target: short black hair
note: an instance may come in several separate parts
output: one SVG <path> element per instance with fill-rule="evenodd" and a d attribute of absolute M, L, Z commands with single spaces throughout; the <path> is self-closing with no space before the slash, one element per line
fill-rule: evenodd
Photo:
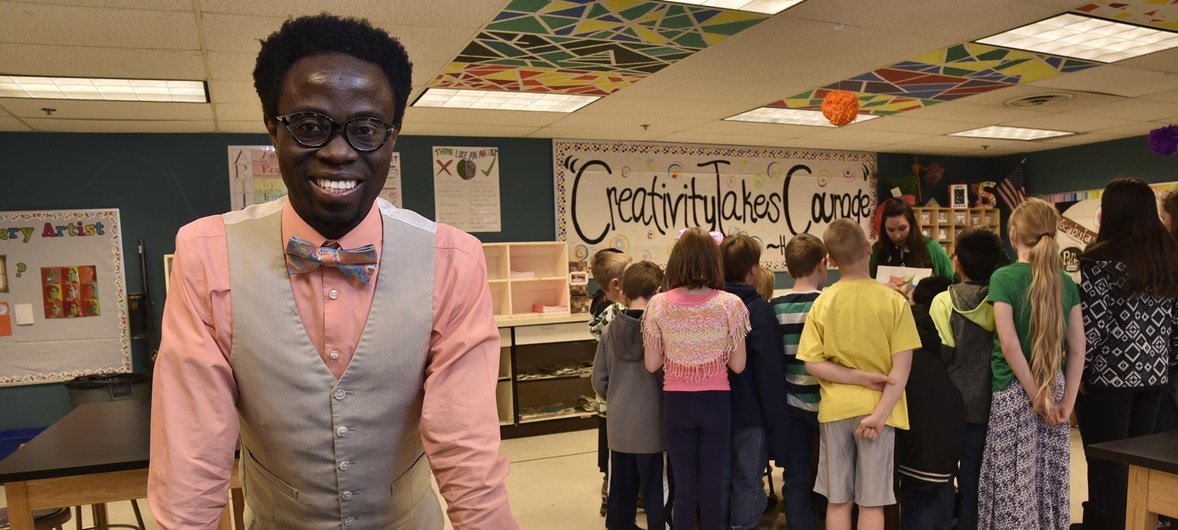
<path fill-rule="evenodd" d="M 936 295 L 948 289 L 952 282 L 949 278 L 934 275 L 925 278 L 919 281 L 912 294 L 913 303 L 917 305 L 928 307 Z"/>
<path fill-rule="evenodd" d="M 954 251 L 962 271 L 972 281 L 988 281 L 995 270 L 1009 263 L 1002 241 L 990 228 L 972 227 L 965 230 L 957 236 Z"/>
<path fill-rule="evenodd" d="M 376 65 L 384 72 L 394 96 L 395 109 L 392 124 L 400 128 L 411 87 L 412 65 L 403 44 L 382 29 L 373 27 L 367 20 L 340 17 L 326 13 L 287 19 L 279 30 L 262 40 L 253 74 L 255 88 L 261 101 L 264 113 L 269 117 L 275 117 L 284 77 L 295 62 L 305 57 L 331 53 L 342 53 Z"/>

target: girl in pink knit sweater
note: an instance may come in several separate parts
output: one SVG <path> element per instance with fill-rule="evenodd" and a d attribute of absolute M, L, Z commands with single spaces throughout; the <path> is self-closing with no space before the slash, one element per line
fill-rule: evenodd
<path fill-rule="evenodd" d="M 702 530 L 720 529 L 726 526 L 726 514 L 721 513 L 721 485 L 723 466 L 729 452 L 731 415 L 729 392 L 728 369 L 740 374 L 746 363 L 745 336 L 750 327 L 747 309 L 739 297 L 723 291 L 724 279 L 720 251 L 709 233 L 693 227 L 683 233 L 673 249 L 667 265 L 666 280 L 671 290 L 651 298 L 642 322 L 646 368 L 653 372 L 664 370 L 664 427 L 669 456 L 674 472 L 674 496 L 673 519 L 688 528 L 698 506 Z"/>

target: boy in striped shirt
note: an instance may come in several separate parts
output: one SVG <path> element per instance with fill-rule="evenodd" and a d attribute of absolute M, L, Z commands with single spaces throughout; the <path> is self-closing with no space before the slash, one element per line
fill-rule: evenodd
<path fill-rule="evenodd" d="M 818 237 L 805 233 L 793 237 L 784 249 L 787 271 L 794 279 L 794 285 L 787 294 L 774 298 L 771 302 L 781 329 L 784 347 L 787 402 L 787 425 L 784 431 L 789 433 L 787 461 L 777 463 L 784 467 L 784 511 L 791 530 L 814 530 L 815 524 L 811 495 L 812 485 L 811 456 L 815 449 L 813 441 L 818 433 L 819 382 L 806 371 L 805 364 L 795 356 L 807 315 L 827 278 L 826 247 Z"/>

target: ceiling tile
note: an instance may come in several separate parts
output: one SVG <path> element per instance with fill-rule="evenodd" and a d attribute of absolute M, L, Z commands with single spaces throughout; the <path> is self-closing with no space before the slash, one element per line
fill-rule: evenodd
<path fill-rule="evenodd" d="M 6 42 L 35 44 L 190 50 L 199 49 L 194 13 L 190 12 L 118 9 L 9 2 L 0 2 L 0 34 Z"/>
<path fill-rule="evenodd" d="M 257 120 L 247 121 L 217 120 L 218 132 L 235 133 L 254 133 L 267 134 L 267 131 L 261 119 Z"/>
<path fill-rule="evenodd" d="M 661 142 L 674 143 L 707 144 L 718 146 L 736 146 L 769 147 L 774 146 L 774 142 L 780 141 L 780 138 L 757 136 L 731 135 L 719 135 L 689 132 L 677 132 L 657 138 Z"/>
<path fill-rule="evenodd" d="M 553 123 L 569 115 L 564 113 L 496 110 L 476 109 L 457 109 L 426 107 L 408 107 L 404 119 L 405 124 L 419 125 L 447 125 L 462 124 L 462 126 L 473 125 L 491 126 L 496 125 L 536 127 Z"/>
<path fill-rule="evenodd" d="M 1139 136 L 1147 135 L 1151 130 L 1159 128 L 1169 124 L 1165 122 L 1141 122 L 1133 124 L 1107 128 L 1096 131 L 1097 133 L 1122 137 Z"/>
<path fill-rule="evenodd" d="M 213 80 L 208 82 L 208 87 L 212 102 L 217 104 L 230 103 L 245 104 L 249 103 L 258 104 L 259 99 L 252 82 L 248 81 Z"/>
<path fill-rule="evenodd" d="M 192 0 L 53 0 L 53 3 L 62 5 L 119 8 L 139 10 L 159 10 L 192 12 L 193 8 Z"/>
<path fill-rule="evenodd" d="M 926 134 L 918 134 L 902 132 L 887 132 L 856 129 L 848 126 L 839 128 L 823 128 L 819 131 L 800 137 L 806 139 L 847 141 L 882 144 L 891 144 L 917 141 L 930 136 Z"/>
<path fill-rule="evenodd" d="M 577 111 L 577 114 L 587 114 L 633 116 L 641 116 L 720 119 L 732 116 L 749 110 L 749 104 L 716 101 L 705 104 L 700 102 L 665 98 L 648 98 L 630 97 L 621 92 L 603 98 Z"/>
<path fill-rule="evenodd" d="M 907 113 L 902 113 L 897 115 L 887 116 L 846 126 L 858 130 L 867 131 L 897 132 L 930 135 L 941 135 L 966 130 L 988 124 L 984 119 L 979 117 L 972 121 L 946 121 L 916 118 Z"/>
<path fill-rule="evenodd" d="M 31 130 L 28 126 L 19 119 L 5 116 L 0 116 L 0 131 L 27 131 Z"/>
<path fill-rule="evenodd" d="M 182 133 L 215 132 L 215 127 L 212 121 L 143 121 L 121 120 L 68 120 L 48 118 L 30 118 L 25 120 L 34 130 L 45 132 L 80 132 L 103 133 L 129 133 L 138 132 L 161 133 Z"/>
<path fill-rule="evenodd" d="M 665 135 L 665 131 L 649 131 L 625 132 L 614 129 L 597 129 L 554 127 L 549 126 L 538 129 L 525 136 L 539 138 L 558 138 L 619 141 L 626 140 L 635 141 L 653 141 Z"/>
<path fill-rule="evenodd" d="M 257 53 L 260 48 L 260 41 L 278 29 L 282 24 L 285 18 L 272 16 L 260 16 L 207 13 L 203 13 L 204 46 L 211 51 L 244 52 Z"/>
<path fill-rule="evenodd" d="M 205 80 L 204 62 L 198 50 L 155 50 L 136 48 L 118 48 L 0 43 L 0 73 L 10 74 L 44 76 L 133 78 L 189 80 Z"/>
<path fill-rule="evenodd" d="M 688 77 L 678 77 L 659 73 L 640 81 L 618 93 L 631 97 L 658 98 L 673 94 L 675 99 L 683 100 L 711 102 L 720 97 L 729 102 L 745 104 L 751 108 L 769 103 L 783 97 L 779 87 L 769 84 L 759 84 L 722 80 L 701 80 Z"/>
<path fill-rule="evenodd" d="M 1142 99 L 1148 100 L 1174 103 L 1178 103 L 1178 89 L 1169 91 L 1152 94 L 1142 97 Z"/>
<path fill-rule="evenodd" d="M 255 66 L 257 53 L 234 53 L 209 51 L 208 56 L 210 78 L 214 80 L 244 80 L 252 83 L 252 73 Z"/>
<path fill-rule="evenodd" d="M 1136 123 L 1132 120 L 1091 116 L 1073 113 L 1057 113 L 1027 119 L 1003 122 L 1003 126 L 1043 129 L 1074 132 L 1088 132 L 1113 127 L 1129 125 Z"/>
<path fill-rule="evenodd" d="M 1042 87 L 1033 85 L 1016 85 L 969 97 L 958 101 L 971 104 L 1015 109 L 1025 111 L 1041 113 L 1055 113 L 1125 100 L 1123 96 Z M 1009 107 L 1004 104 L 1010 100 L 1045 94 L 1064 94 L 1072 96 L 1071 99 L 1060 99 L 1044 105 L 1029 107 Z M 1064 77 L 1077 74 L 1072 73 L 1059 76 Z"/>
<path fill-rule="evenodd" d="M 1106 134 L 1099 132 L 1094 132 L 1090 133 L 1086 133 L 1061 137 L 1049 138 L 1034 142 L 1044 145 L 1059 147 L 1071 146 L 1097 143 L 1117 139 L 1123 137 L 1111 134 Z"/>
<path fill-rule="evenodd" d="M 31 118 L 46 118 L 46 113 L 41 109 L 46 107 L 56 109 L 52 115 L 53 120 L 158 120 L 175 121 L 208 120 L 212 119 L 212 112 L 209 104 L 186 103 L 104 101 L 26 99 L 4 99 L 4 106 L 13 116 Z"/>
<path fill-rule="evenodd" d="M 665 116 L 661 117 L 600 115 L 574 113 L 565 116 L 551 123 L 553 127 L 604 129 L 617 129 L 621 131 L 631 130 L 678 131 L 712 121 L 700 118 L 681 118 Z"/>
<path fill-rule="evenodd" d="M 982 119 L 991 124 L 1035 117 L 1042 113 L 1030 110 L 980 105 L 959 101 L 954 101 L 930 106 L 906 112 L 905 116 L 914 118 L 966 122 Z"/>
<path fill-rule="evenodd" d="M 1178 103 L 1172 103 L 1144 100 L 1127 100 L 1075 110 L 1079 114 L 1142 121 L 1176 118 L 1178 114 Z"/>
<path fill-rule="evenodd" d="M 804 2 L 785 12 L 790 17 L 892 31 L 905 28 L 922 34 L 946 37 L 957 42 L 981 38 L 1025 24 L 1029 20 L 1043 19 L 1059 13 L 1061 9 L 1017 1 L 989 0 L 982 2 L 971 0 L 940 0 L 933 2 L 914 0 L 896 0 L 885 2 L 864 2 L 860 0 L 825 0 L 821 2 Z"/>
<path fill-rule="evenodd" d="M 1128 97 L 1135 97 L 1170 90 L 1178 89 L 1178 75 L 1161 72 L 1131 68 L 1111 64 L 1107 64 L 1068 74 L 1046 79 L 1032 83 L 1032 85 L 1057 89 L 1086 91 Z"/>
<path fill-rule="evenodd" d="M 783 147 L 787 147 L 807 149 L 839 150 L 844 151 L 868 151 L 878 147 L 880 144 L 873 142 L 860 142 L 829 140 L 799 138 L 795 138 L 782 141 L 776 145 Z"/>
<path fill-rule="evenodd" d="M 251 104 L 216 104 L 215 108 L 218 121 L 224 120 L 229 121 L 257 121 L 261 123 L 264 115 L 260 103 L 255 103 Z"/>
<path fill-rule="evenodd" d="M 456 128 L 452 125 L 432 124 L 424 124 L 418 125 L 406 123 L 402 134 L 409 136 L 449 136 L 472 137 L 527 137 L 531 133 L 538 129 L 532 126 L 484 125 L 466 125 Z"/>
<path fill-rule="evenodd" d="M 1166 72 L 1178 73 L 1178 49 L 1170 49 L 1139 57 L 1118 62 L 1117 64 L 1121 66 Z"/>
<path fill-rule="evenodd" d="M 809 134 L 822 128 L 818 127 L 786 124 L 735 121 L 727 120 L 720 120 L 691 128 L 686 131 L 701 134 L 708 134 L 767 137 L 776 139 L 797 137 Z"/>

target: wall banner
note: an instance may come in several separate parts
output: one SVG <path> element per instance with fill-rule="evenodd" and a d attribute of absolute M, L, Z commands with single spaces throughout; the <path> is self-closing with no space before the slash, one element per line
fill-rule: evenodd
<path fill-rule="evenodd" d="M 795 234 L 808 233 L 820 236 L 832 220 L 850 217 L 867 231 L 875 208 L 877 159 L 874 153 L 805 150 L 774 148 L 565 140 L 553 140 L 557 237 L 569 243 L 571 259 L 586 260 L 603 247 L 615 247 L 637 260 L 649 260 L 664 266 L 680 229 L 697 227 L 729 234 L 746 232 L 764 246 L 762 264 L 774 270 L 784 270 L 784 247 Z"/>
<path fill-rule="evenodd" d="M 36 384 L 65 381 L 84 375 L 120 373 L 131 371 L 131 353 L 120 221 L 118 209 L 95 210 L 21 211 L 0 212 L 0 386 Z"/>

